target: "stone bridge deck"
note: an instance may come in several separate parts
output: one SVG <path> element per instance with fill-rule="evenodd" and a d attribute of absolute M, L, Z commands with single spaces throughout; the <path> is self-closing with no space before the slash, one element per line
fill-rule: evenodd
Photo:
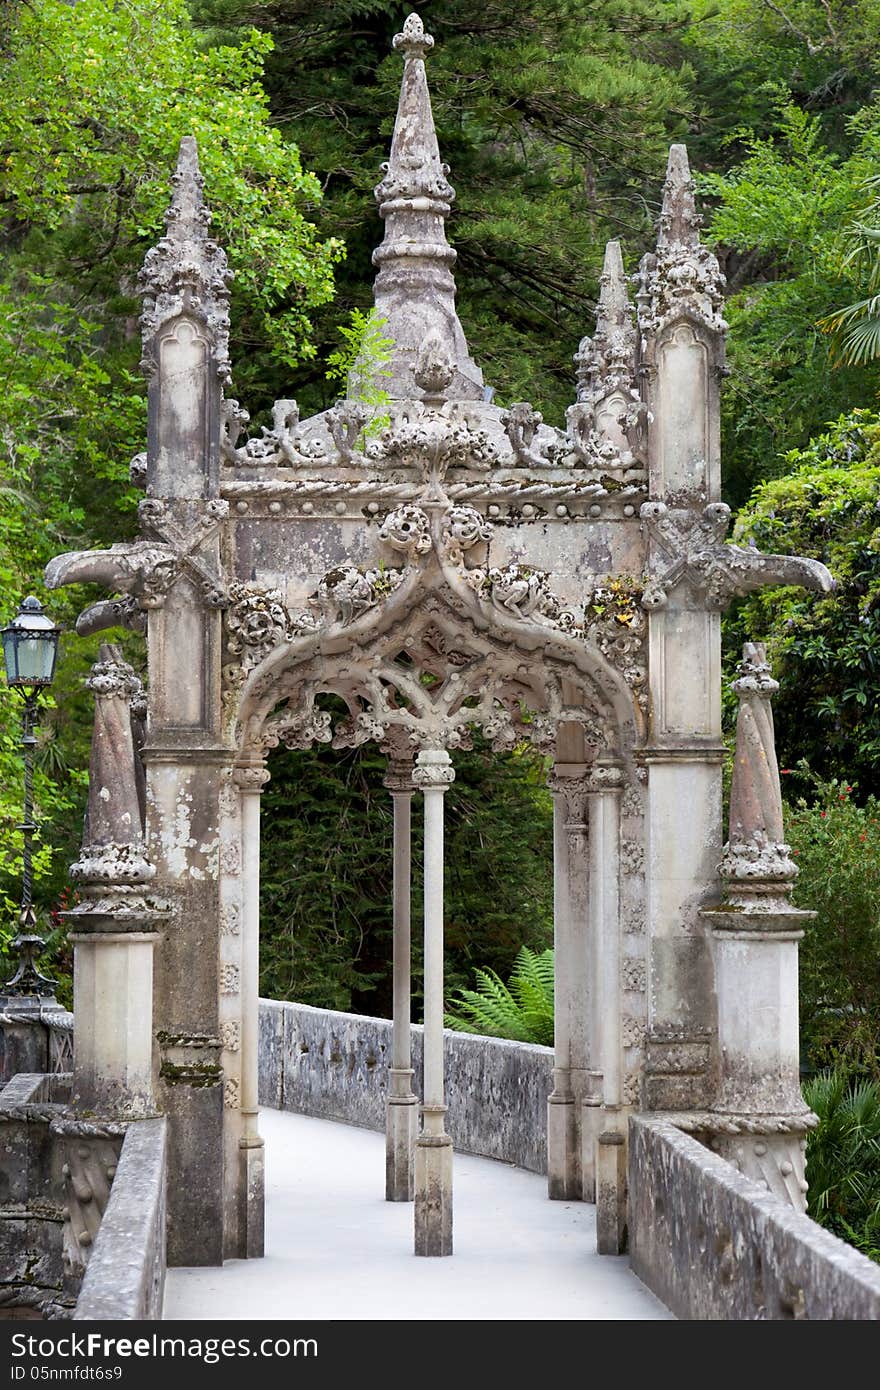
<path fill-rule="evenodd" d="M 262 1261 L 230 1261 L 222 1268 L 168 1270 L 164 1318 L 210 1320 L 236 1319 L 629 1320 L 665 1319 L 672 1316 L 633 1274 L 625 1258 L 599 1257 L 595 1252 L 595 1214 L 592 1205 L 547 1201 L 545 1178 L 490 1160 L 455 1154 L 455 1254 L 449 1259 L 416 1258 L 412 1252 L 412 1206 L 384 1202 L 384 1137 L 378 1134 L 337 1123 L 266 1109 L 260 1118 L 267 1149 L 267 1255 Z"/>

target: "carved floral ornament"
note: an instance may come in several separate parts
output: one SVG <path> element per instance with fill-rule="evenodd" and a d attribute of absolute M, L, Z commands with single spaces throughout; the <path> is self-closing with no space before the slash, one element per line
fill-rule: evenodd
<path fill-rule="evenodd" d="M 426 510 L 407 503 L 388 514 L 379 531 L 381 541 L 404 559 L 404 568 L 340 566 L 324 575 L 310 599 L 308 612 L 290 612 L 280 592 L 237 583 L 231 585 L 225 619 L 227 654 L 235 659 L 224 666 L 224 680 L 229 696 L 241 689 L 249 673 L 280 648 L 299 638 L 318 638 L 329 630 L 354 625 L 385 603 L 406 582 L 411 588 L 434 555 L 441 566 L 429 594 L 417 587 L 401 613 L 428 614 L 439 599 L 431 593 L 451 582 L 466 610 L 474 601 L 495 618 L 490 626 L 527 623 L 592 646 L 623 679 L 643 709 L 647 698 L 645 654 L 646 619 L 639 605 L 637 585 L 617 578 L 595 587 L 582 607 L 566 605 L 553 593 L 546 573 L 516 563 L 500 567 L 469 563 L 478 548 L 488 546 L 492 526 L 474 507 L 450 506 L 433 524 Z M 555 718 L 548 722 L 533 698 L 526 702 L 537 710 L 527 731 L 493 694 L 496 672 L 489 671 L 468 691 L 462 683 L 474 661 L 465 621 L 460 650 L 441 622 L 422 623 L 423 631 L 406 637 L 406 643 L 415 645 L 414 658 L 445 681 L 441 698 L 415 683 L 403 704 L 418 713 L 411 720 L 414 736 L 438 718 L 437 737 L 442 743 L 447 737 L 440 725 L 451 720 L 447 738 L 460 747 L 465 724 L 480 725 L 494 746 L 510 748 L 524 736 L 549 745 L 555 735 Z M 367 702 L 353 705 L 348 720 L 334 728 L 327 712 L 315 709 L 313 697 L 301 699 L 296 716 L 273 728 L 272 738 L 294 748 L 331 740 L 337 748 L 380 737 L 393 722 L 407 723 L 408 714 L 376 697 L 383 675 L 378 668 L 371 673 L 372 693 Z M 488 692 L 490 702 L 451 718 L 464 698 L 476 692 Z M 251 690 L 256 699 L 265 682 L 262 676 Z M 268 677 L 267 694 L 276 686 Z M 392 681 L 401 679 L 396 669 Z"/>

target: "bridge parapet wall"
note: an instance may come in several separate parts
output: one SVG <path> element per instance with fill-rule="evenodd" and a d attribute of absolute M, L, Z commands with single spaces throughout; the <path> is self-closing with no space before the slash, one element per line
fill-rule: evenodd
<path fill-rule="evenodd" d="M 635 1273 L 679 1318 L 690 1320 L 880 1320 L 880 1267 L 749 1179 L 693 1138 L 660 1117 L 632 1116 L 629 1123 L 629 1254 Z"/>
<path fill-rule="evenodd" d="M 391 1021 L 319 1009 L 300 1004 L 261 1000 L 259 1054 L 260 1104 L 383 1131 L 391 1049 Z M 539 1173 L 546 1172 L 546 1128 L 547 1098 L 552 1087 L 553 1052 L 550 1048 L 448 1031 L 444 1035 L 447 1126 L 458 1151 L 494 1158 Z M 414 1090 L 421 1095 L 423 1028 L 412 1026 Z"/>

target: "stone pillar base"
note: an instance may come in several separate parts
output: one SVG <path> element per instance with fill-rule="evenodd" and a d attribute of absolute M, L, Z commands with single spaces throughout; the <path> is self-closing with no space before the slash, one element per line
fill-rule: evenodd
<path fill-rule="evenodd" d="M 242 1191 L 244 1195 L 244 1258 L 263 1258 L 265 1251 L 265 1152 L 263 1139 L 257 1136 L 243 1138 L 240 1142 L 240 1150 L 242 1166 Z"/>
<path fill-rule="evenodd" d="M 415 1096 L 404 1098 L 389 1098 L 386 1103 L 386 1201 L 411 1202 L 414 1196 L 414 1150 L 418 1134 L 418 1103 Z"/>
<path fill-rule="evenodd" d="M 415 1254 L 426 1256 L 447 1256 L 453 1253 L 452 1179 L 453 1175 L 453 1148 L 451 1138 L 445 1134 L 428 1134 L 422 1133 L 415 1144 Z"/>
<path fill-rule="evenodd" d="M 717 1134 L 710 1139 L 710 1148 L 734 1166 L 746 1177 L 798 1211 L 805 1213 L 808 1185 L 805 1174 L 805 1158 L 806 1140 L 804 1131 L 778 1134 L 742 1133 L 733 1135 Z"/>
<path fill-rule="evenodd" d="M 552 1095 L 548 1100 L 547 1125 L 548 1197 L 552 1200 L 582 1200 L 582 1178 L 577 1126 L 577 1107 L 572 1097 L 555 1099 Z"/>
<path fill-rule="evenodd" d="M 626 1141 L 623 1134 L 606 1129 L 598 1135 L 596 1145 L 596 1196 L 597 1250 L 600 1255 L 618 1255 L 624 1253 L 626 1244 L 627 1185 Z"/>

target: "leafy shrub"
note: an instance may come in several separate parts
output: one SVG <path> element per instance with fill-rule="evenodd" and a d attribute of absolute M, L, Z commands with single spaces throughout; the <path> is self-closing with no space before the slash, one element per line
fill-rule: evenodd
<path fill-rule="evenodd" d="M 554 952 L 552 947 L 537 953 L 524 946 L 518 953 L 507 986 L 493 969 L 476 969 L 477 989 L 461 989 L 453 1002 L 460 1012 L 445 1014 L 446 1026 L 456 1031 L 481 1033 L 485 1035 L 552 1046 L 554 1029 Z"/>
<path fill-rule="evenodd" d="M 808 1212 L 815 1220 L 875 1260 L 880 1261 L 880 1086 L 874 1081 L 853 1079 L 844 1069 L 826 1071 L 811 1079 L 804 1087 L 805 1099 L 818 1116 L 820 1124 L 807 1140 Z"/>
<path fill-rule="evenodd" d="M 812 1066 L 844 1065 L 848 1070 L 870 1075 L 880 1084 L 880 1055 L 877 1044 L 880 1036 L 880 805 L 872 796 L 861 806 L 854 801 L 852 784 L 809 778 L 816 800 L 812 805 L 802 798 L 787 808 L 786 834 L 801 867 L 793 898 L 799 907 L 815 910 L 817 917 L 806 925 L 800 952 L 800 993 L 802 1038 L 806 1058 Z M 810 776 L 803 764 L 793 771 L 783 770 L 784 777 Z"/>

